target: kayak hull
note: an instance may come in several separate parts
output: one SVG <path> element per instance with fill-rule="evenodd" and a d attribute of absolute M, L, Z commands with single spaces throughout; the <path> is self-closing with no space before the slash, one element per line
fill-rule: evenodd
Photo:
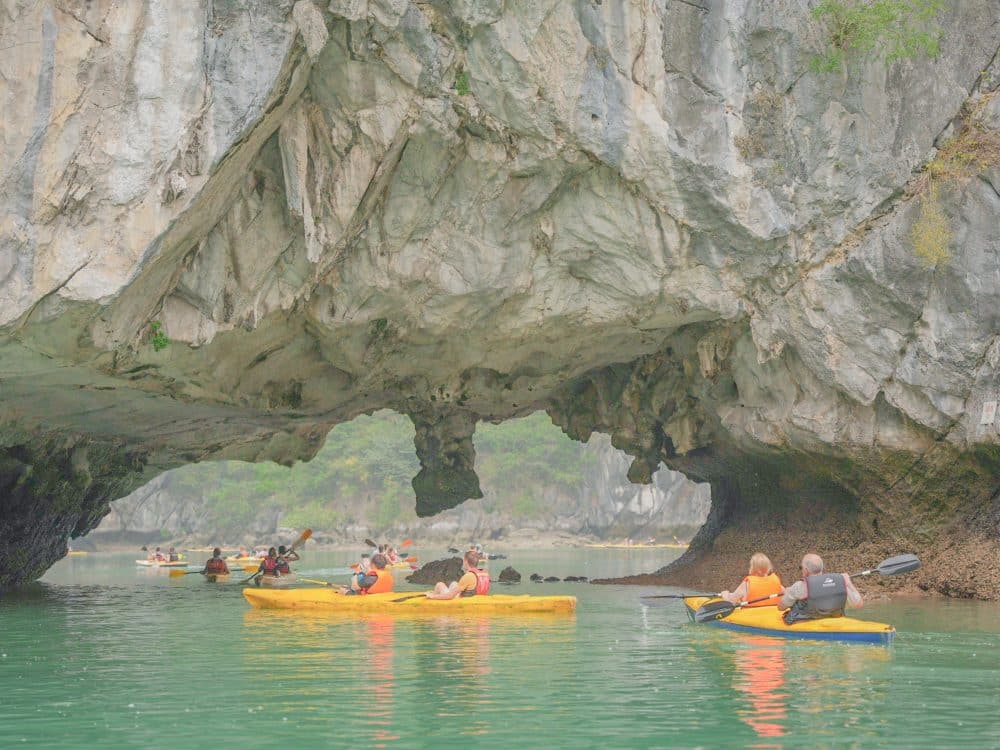
<path fill-rule="evenodd" d="M 166 568 L 187 567 L 189 562 L 181 560 L 171 562 L 167 561 L 161 561 L 161 562 L 145 560 L 136 560 L 135 563 L 140 566 L 155 568 Z"/>
<path fill-rule="evenodd" d="M 231 574 L 216 574 L 208 573 L 204 575 L 204 577 L 206 582 L 211 583 L 225 583 L 229 581 L 231 577 Z"/>
<path fill-rule="evenodd" d="M 828 618 L 800 622 L 787 626 L 782 619 L 782 613 L 774 606 L 737 609 L 724 618 L 703 623 L 719 628 L 732 631 L 783 638 L 868 643 L 887 645 L 891 644 L 895 634 L 894 628 L 888 624 L 847 617 Z M 688 597 L 683 600 L 689 618 L 693 623 L 696 609 L 709 602 L 721 601 L 715 597 Z"/>
<path fill-rule="evenodd" d="M 264 609 L 282 609 L 360 613 L 369 612 L 387 612 L 433 614 L 464 613 L 488 614 L 551 613 L 571 613 L 575 611 L 576 596 L 488 595 L 442 600 L 430 600 L 418 592 L 399 592 L 355 596 L 343 595 L 329 588 L 305 588 L 280 591 L 279 590 L 244 589 L 244 596 L 253 607 Z M 397 601 L 409 596 L 414 598 Z"/>

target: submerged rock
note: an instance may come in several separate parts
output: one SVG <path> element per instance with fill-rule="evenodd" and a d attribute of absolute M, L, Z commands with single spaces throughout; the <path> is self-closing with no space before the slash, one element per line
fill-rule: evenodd
<path fill-rule="evenodd" d="M 522 577 L 520 573 L 511 566 L 506 566 L 499 574 L 497 580 L 504 583 L 516 583 L 520 582 Z"/>

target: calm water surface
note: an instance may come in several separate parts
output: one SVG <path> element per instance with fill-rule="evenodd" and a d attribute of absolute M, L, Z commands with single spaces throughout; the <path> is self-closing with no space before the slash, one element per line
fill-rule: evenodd
<path fill-rule="evenodd" d="M 639 604 L 640 588 L 524 583 L 511 592 L 574 593 L 580 600 L 575 617 L 449 617 L 425 618 L 307 616 L 251 611 L 236 584 L 207 585 L 199 575 L 171 579 L 165 572 L 135 569 L 131 555 L 92 555 L 60 561 L 36 587 L 0 598 L 0 748 L 322 748 L 432 748 L 1000 747 L 1000 605 L 971 602 L 899 600 L 865 607 L 864 618 L 893 622 L 899 631 L 894 647 L 799 643 L 736 634 L 688 624 L 679 603 L 648 609 Z M 610 576 L 651 570 L 677 554 L 670 550 L 572 550 L 535 553 L 511 551 L 509 561 L 527 578 L 528 574 Z M 342 574 L 350 553 L 309 551 L 300 566 L 303 575 L 330 578 Z"/>

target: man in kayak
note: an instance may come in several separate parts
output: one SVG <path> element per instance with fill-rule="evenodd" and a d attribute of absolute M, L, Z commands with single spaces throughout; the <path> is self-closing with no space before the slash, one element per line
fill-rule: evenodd
<path fill-rule="evenodd" d="M 160 547 L 156 547 L 154 553 L 150 554 L 148 558 L 150 561 L 161 562 L 165 562 L 166 558 L 162 552 Z"/>
<path fill-rule="evenodd" d="M 489 572 L 479 568 L 480 556 L 476 551 L 472 550 L 465 553 L 462 565 L 464 572 L 458 581 L 454 581 L 447 585 L 443 582 L 436 583 L 433 591 L 426 594 L 428 599 L 450 600 L 459 597 L 465 597 L 488 594 L 490 585 Z"/>
<path fill-rule="evenodd" d="M 341 587 L 341 593 L 347 595 L 371 594 L 392 592 L 394 584 L 394 579 L 391 573 L 386 569 L 388 562 L 385 556 L 381 554 L 377 554 L 371 557 L 371 565 L 367 572 L 359 572 L 352 580 L 350 587 Z"/>
<path fill-rule="evenodd" d="M 227 565 L 225 561 L 222 557 L 221 549 L 217 547 L 213 549 L 212 558 L 207 561 L 202 572 L 203 574 L 221 575 L 225 575 L 230 573 Z"/>
<path fill-rule="evenodd" d="M 789 625 L 801 621 L 844 616 L 845 607 L 860 608 L 863 604 L 863 599 L 847 574 L 833 573 L 824 573 L 824 564 L 822 558 L 818 555 L 811 553 L 803 557 L 801 565 L 803 578 L 787 587 L 779 601 L 779 609 L 787 610 L 782 618 Z"/>
<path fill-rule="evenodd" d="M 179 555 L 174 547 L 169 548 L 168 556 L 169 562 L 175 562 L 180 560 Z"/>
<path fill-rule="evenodd" d="M 720 598 L 733 604 L 756 600 L 776 593 L 781 594 L 784 590 L 779 578 L 773 571 L 772 563 L 767 556 L 759 552 L 752 555 L 749 566 L 749 573 L 734 591 L 723 591 L 719 594 Z M 776 604 L 776 600 L 771 599 L 748 605 L 749 607 L 772 606 Z"/>
<path fill-rule="evenodd" d="M 278 549 L 276 568 L 279 575 L 289 575 L 291 571 L 289 563 L 300 559 L 299 555 L 294 550 L 288 551 L 284 545 L 280 545 Z"/>

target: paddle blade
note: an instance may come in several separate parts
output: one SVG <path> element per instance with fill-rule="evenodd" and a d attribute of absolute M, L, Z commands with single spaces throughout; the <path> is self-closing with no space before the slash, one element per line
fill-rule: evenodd
<path fill-rule="evenodd" d="M 401 544 L 401 549 L 404 549 L 413 544 L 412 539 L 404 539 Z"/>
<path fill-rule="evenodd" d="M 378 546 L 375 542 L 368 538 L 365 538 L 364 541 L 365 544 L 372 548 L 377 548 Z"/>
<path fill-rule="evenodd" d="M 921 563 L 917 556 L 910 554 L 903 554 L 885 560 L 875 569 L 879 574 L 888 576 L 911 572 L 921 567 Z"/>
<path fill-rule="evenodd" d="M 418 557 L 414 556 L 409 556 L 403 560 L 403 562 L 410 563 L 414 563 L 418 561 Z"/>
<path fill-rule="evenodd" d="M 736 606 L 726 601 L 716 601 L 707 603 L 699 608 L 694 614 L 694 619 L 696 623 L 705 623 L 724 618 L 733 612 Z"/>
<path fill-rule="evenodd" d="M 312 533 L 312 529 L 310 528 L 305 529 L 299 537 L 299 538 L 294 541 L 290 547 L 290 551 L 295 551 L 296 548 L 302 544 L 311 537 Z"/>
<path fill-rule="evenodd" d="M 189 572 L 181 569 L 174 568 L 169 570 L 169 577 L 178 577 L 185 576 Z"/>

